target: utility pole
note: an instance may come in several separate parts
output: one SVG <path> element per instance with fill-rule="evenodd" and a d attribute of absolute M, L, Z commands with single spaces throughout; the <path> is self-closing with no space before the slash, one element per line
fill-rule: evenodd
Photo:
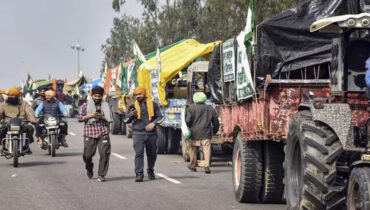
<path fill-rule="evenodd" d="M 79 43 L 79 42 L 75 45 L 71 46 L 71 50 L 72 49 L 77 51 L 78 59 L 78 64 L 77 73 L 77 77 L 79 77 L 80 73 L 80 51 L 82 52 L 86 50 L 86 49 L 83 48 Z"/>

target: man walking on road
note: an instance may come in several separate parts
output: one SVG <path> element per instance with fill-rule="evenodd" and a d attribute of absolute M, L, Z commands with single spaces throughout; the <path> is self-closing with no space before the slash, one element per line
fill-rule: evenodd
<path fill-rule="evenodd" d="M 83 159 L 85 163 L 85 167 L 87 171 L 87 176 L 91 179 L 93 176 L 93 165 L 92 159 L 96 152 L 97 147 L 98 148 L 100 156 L 98 172 L 98 177 L 97 181 L 101 182 L 105 181 L 105 177 L 108 171 L 110 155 L 111 153 L 111 147 L 109 135 L 109 125 L 113 120 L 113 116 L 108 103 L 101 100 L 104 94 L 104 90 L 101 86 L 97 86 L 92 89 L 92 99 L 89 100 L 82 105 L 79 111 L 78 122 L 84 122 L 84 144 Z"/>
<path fill-rule="evenodd" d="M 193 99 L 194 104 L 190 105 L 191 106 L 187 109 L 186 120 L 186 125 L 190 128 L 191 134 L 191 145 L 189 153 L 190 159 L 190 164 L 188 167 L 190 170 L 195 172 L 197 167 L 197 147 L 202 146 L 204 156 L 205 168 L 205 173 L 211 173 L 210 168 L 211 145 L 211 141 L 212 135 L 217 133 L 219 128 L 219 121 L 216 112 L 213 107 L 205 104 L 206 99 L 206 95 L 202 92 L 198 92 L 194 94 Z"/>
<path fill-rule="evenodd" d="M 136 182 L 142 182 L 144 177 L 143 171 L 144 165 L 144 146 L 146 150 L 148 164 L 147 173 L 150 180 L 155 179 L 154 168 L 157 156 L 157 136 L 155 126 L 163 120 L 161 112 L 158 105 L 149 98 L 146 97 L 146 88 L 139 87 L 134 89 L 134 95 L 136 99 L 134 104 L 130 105 L 127 111 L 127 116 L 125 120 L 126 123 L 132 123 L 133 131 L 133 145 L 135 152 L 135 164 Z"/>

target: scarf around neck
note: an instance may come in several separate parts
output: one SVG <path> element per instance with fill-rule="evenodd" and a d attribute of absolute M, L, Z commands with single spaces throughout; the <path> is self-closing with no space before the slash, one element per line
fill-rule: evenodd
<path fill-rule="evenodd" d="M 101 110 L 107 121 L 108 122 L 110 123 L 113 122 L 113 118 L 112 113 L 110 110 L 108 103 L 104 101 L 101 101 Z M 96 112 L 96 107 L 95 103 L 93 99 L 88 99 L 87 102 L 87 114 L 91 114 L 95 112 Z"/>

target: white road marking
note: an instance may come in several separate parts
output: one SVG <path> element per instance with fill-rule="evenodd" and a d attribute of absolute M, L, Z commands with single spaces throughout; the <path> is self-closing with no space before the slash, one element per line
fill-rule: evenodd
<path fill-rule="evenodd" d="M 127 158 L 116 153 L 113 153 L 111 154 L 121 159 L 126 160 Z"/>
<path fill-rule="evenodd" d="M 156 173 L 156 175 L 165 179 L 175 184 L 181 184 L 181 182 L 172 178 L 169 177 L 165 175 L 160 173 Z"/>
<path fill-rule="evenodd" d="M 70 135 L 75 136 L 76 136 L 76 134 L 72 132 L 69 132 Z"/>

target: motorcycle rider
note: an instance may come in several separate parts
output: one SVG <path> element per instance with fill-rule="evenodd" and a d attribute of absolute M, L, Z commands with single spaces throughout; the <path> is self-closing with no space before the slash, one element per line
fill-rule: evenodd
<path fill-rule="evenodd" d="M 37 108 L 35 112 L 37 118 L 39 117 L 40 113 L 46 114 L 55 115 L 63 114 L 64 117 L 68 117 L 68 112 L 64 106 L 62 102 L 58 101 L 55 97 L 55 92 L 51 90 L 49 90 L 45 92 L 45 101 L 41 103 L 40 104 Z M 65 138 L 68 134 L 68 125 L 66 121 L 67 120 L 61 119 L 64 123 L 64 125 L 59 125 L 60 133 L 59 132 L 59 137 L 61 142 L 64 147 L 68 147 L 68 145 Z M 42 140 L 40 136 L 41 136 L 43 127 L 40 127 L 41 120 L 36 121 L 36 136 L 38 139 L 40 147 L 42 148 Z"/>
<path fill-rule="evenodd" d="M 47 88 L 41 88 L 39 91 L 39 95 L 40 96 L 36 97 L 35 98 L 32 102 L 32 109 L 35 110 L 36 110 L 36 109 L 39 105 L 41 103 L 45 100 L 45 93 L 47 90 Z"/>
<path fill-rule="evenodd" d="M 8 96 L 6 100 L 0 104 L 0 120 L 1 118 L 0 127 L 0 139 L 2 139 L 6 136 L 8 129 L 7 125 L 10 119 L 15 118 L 26 119 L 30 121 L 31 123 L 35 123 L 35 117 L 34 112 L 31 107 L 28 103 L 21 99 L 20 94 L 20 90 L 16 88 L 10 88 L 8 92 Z M 34 128 L 28 124 L 23 125 L 23 130 L 26 134 L 26 136 L 29 140 L 29 143 L 33 143 L 33 136 Z M 27 153 L 32 155 L 32 151 L 29 148 L 28 144 L 23 147 L 24 151 L 25 150 L 29 149 Z"/>

